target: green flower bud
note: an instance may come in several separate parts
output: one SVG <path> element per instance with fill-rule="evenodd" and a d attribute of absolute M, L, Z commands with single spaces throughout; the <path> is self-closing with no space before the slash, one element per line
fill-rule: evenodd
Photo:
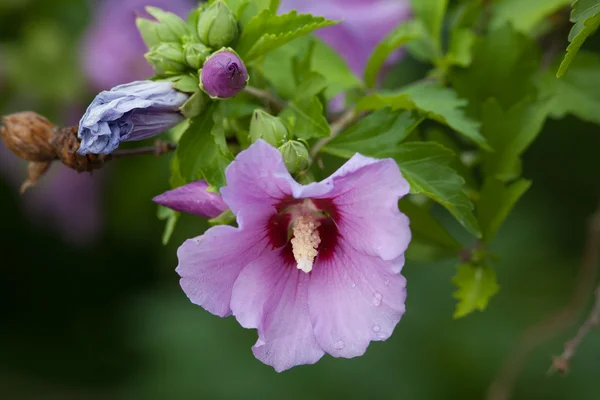
<path fill-rule="evenodd" d="M 218 0 L 205 9 L 200 16 L 198 23 L 197 30 L 198 36 L 203 43 L 212 48 L 220 48 L 228 45 L 234 41 L 238 35 L 238 23 L 233 13 L 227 4 L 221 0 Z"/>
<path fill-rule="evenodd" d="M 258 139 L 262 139 L 273 146 L 277 147 L 286 139 L 288 133 L 287 129 L 280 119 L 267 113 L 262 110 L 259 109 L 255 110 L 251 120 L 249 133 L 250 139 L 252 143 L 256 142 Z"/>
<path fill-rule="evenodd" d="M 292 140 L 285 143 L 277 149 L 282 153 L 284 163 L 290 173 L 294 174 L 307 168 L 310 163 L 310 156 L 307 147 L 301 142 Z"/>
<path fill-rule="evenodd" d="M 145 57 L 152 66 L 157 74 L 162 76 L 169 75 L 176 75 L 184 72 L 187 68 L 183 49 L 180 45 L 173 43 L 163 43 L 152 48 L 149 52 L 145 54 Z"/>
<path fill-rule="evenodd" d="M 184 36 L 189 35 L 190 33 L 187 23 L 173 13 L 164 11 L 159 8 L 153 7 L 146 7 L 147 12 L 158 21 L 154 27 L 155 33 L 158 39 L 162 42 L 181 42 Z M 149 26 L 151 24 L 145 24 Z"/>
<path fill-rule="evenodd" d="M 212 53 L 211 49 L 204 45 L 200 43 L 188 43 L 183 46 L 184 51 L 186 63 L 191 67 L 197 70 L 201 68 L 204 62 Z"/>

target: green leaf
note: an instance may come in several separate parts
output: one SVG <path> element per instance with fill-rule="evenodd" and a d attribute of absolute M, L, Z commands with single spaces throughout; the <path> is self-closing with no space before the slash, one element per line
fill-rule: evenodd
<path fill-rule="evenodd" d="M 367 63 L 364 74 L 364 79 L 367 87 L 374 87 L 381 67 L 389 55 L 396 49 L 412 40 L 421 38 L 425 33 L 425 29 L 421 21 L 417 20 L 410 20 L 402 23 L 385 37 L 375 48 Z"/>
<path fill-rule="evenodd" d="M 412 0 L 413 11 L 417 19 L 423 23 L 426 33 L 421 37 L 407 43 L 407 48 L 409 52 L 419 60 L 425 62 L 438 60 L 442 57 L 441 34 L 444 18 L 449 0 Z"/>
<path fill-rule="evenodd" d="M 452 151 L 437 143 L 429 142 L 409 142 L 399 145 L 396 149 L 380 153 L 378 158 L 390 157 L 394 158 L 398 164 L 403 175 L 410 185 L 412 194 L 421 193 L 429 197 L 443 206 L 471 233 L 477 237 L 482 237 L 477 221 L 472 213 L 473 205 L 463 190 L 465 180 L 449 165 L 455 157 Z"/>
<path fill-rule="evenodd" d="M 363 82 L 351 71 L 346 62 L 338 53 L 325 43 L 317 38 L 313 38 L 315 44 L 313 50 L 311 64 L 311 69 L 320 73 L 327 79 L 328 86 L 325 92 L 326 99 L 330 100 L 341 92 L 361 87 Z"/>
<path fill-rule="evenodd" d="M 294 64 L 307 55 L 310 55 L 310 66 L 308 72 L 317 71 L 324 76 L 327 82 L 327 87 L 324 94 L 329 101 L 341 92 L 361 87 L 362 83 L 349 68 L 344 59 L 326 44 L 314 36 L 304 36 L 266 54 L 262 64 L 262 73 L 274 86 L 281 98 L 292 99 L 298 92 Z"/>
<path fill-rule="evenodd" d="M 303 80 L 298 83 L 296 99 L 306 98 L 316 96 L 325 90 L 327 86 L 327 81 L 324 76 L 319 73 L 315 72 L 309 72 L 303 71 Z M 300 70 L 297 75 L 301 74 Z"/>
<path fill-rule="evenodd" d="M 566 72 L 578 51 L 588 37 L 595 32 L 600 25 L 600 0 L 575 0 L 572 5 L 572 10 L 570 19 L 574 24 L 569 34 L 568 38 L 571 43 L 567 48 L 567 52 L 557 72 L 557 77 L 563 76 Z"/>
<path fill-rule="evenodd" d="M 407 258 L 419 261 L 428 262 L 436 261 L 456 257 L 462 246 L 431 214 L 429 210 L 422 206 L 419 206 L 406 197 L 400 201 L 400 210 L 409 217 L 412 236 L 410 245 L 406 253 Z"/>
<path fill-rule="evenodd" d="M 585 121 L 600 124 L 600 56 L 594 53 L 581 51 L 570 67 L 569 74 L 558 80 L 550 71 L 545 73 L 539 78 L 538 87 L 541 97 L 551 97 L 551 117 L 556 118 L 563 118 L 569 113 Z"/>
<path fill-rule="evenodd" d="M 291 130 L 292 134 L 299 138 L 307 140 L 314 138 L 328 137 L 331 133 L 329 124 L 324 114 L 324 107 L 318 95 L 325 89 L 327 82 L 323 76 L 315 72 L 312 72 L 305 75 L 307 79 L 299 83 L 297 95 L 279 115 L 282 120 L 293 120 L 294 124 Z"/>
<path fill-rule="evenodd" d="M 518 102 L 526 96 L 535 94 L 535 89 L 533 77 L 539 69 L 540 56 L 537 46 L 533 40 L 524 35 L 517 32 L 509 24 L 500 28 L 490 31 L 486 37 L 477 39 L 473 50 L 473 58 L 470 67 L 466 69 L 457 68 L 450 70 L 449 79 L 459 96 L 468 100 L 469 104 L 467 110 L 469 115 L 479 117 L 481 113 L 481 107 L 486 100 L 492 97 L 497 99 L 503 108 L 507 108 Z"/>
<path fill-rule="evenodd" d="M 349 128 L 342 132 L 325 146 L 321 151 L 343 158 L 349 158 L 358 152 L 366 156 L 376 157 L 382 152 L 388 151 L 394 148 L 407 137 L 416 126 L 415 119 L 410 112 L 403 112 L 393 111 L 389 108 L 383 108 L 365 117 Z"/>
<path fill-rule="evenodd" d="M 452 281 L 459 289 L 453 293 L 453 297 L 459 300 L 454 314 L 454 318 L 460 318 L 465 316 L 478 309 L 482 311 L 486 308 L 489 301 L 500 289 L 496 281 L 496 275 L 493 269 L 488 265 L 477 266 L 469 264 L 458 265 L 457 273 Z"/>
<path fill-rule="evenodd" d="M 166 222 L 165 227 L 162 238 L 162 244 L 167 245 L 174 231 L 174 229 L 181 214 L 169 208 L 162 206 L 158 206 L 157 216 L 159 220 L 165 220 Z"/>
<path fill-rule="evenodd" d="M 536 102 L 526 99 L 513 106 L 505 112 L 495 99 L 490 99 L 483 105 L 483 134 L 495 151 L 484 155 L 484 162 L 483 169 L 485 177 L 495 177 L 503 181 L 508 181 L 518 178 L 521 174 L 521 162 L 519 157 L 529 146 L 540 133 L 551 106 L 549 99 L 540 100 Z"/>
<path fill-rule="evenodd" d="M 211 185 L 219 188 L 225 185 L 224 171 L 233 158 L 227 147 L 224 134 L 222 112 L 214 102 L 206 112 L 192 120 L 188 129 L 180 139 L 176 155 L 179 161 L 179 167 L 182 178 L 187 182 L 197 180 L 199 174 Z"/>
<path fill-rule="evenodd" d="M 250 20 L 240 36 L 236 49 L 238 53 L 245 62 L 249 63 L 255 59 L 297 38 L 307 34 L 317 29 L 336 24 L 338 22 L 327 20 L 322 17 L 316 17 L 309 14 L 297 14 L 296 11 L 281 15 L 274 15 L 269 9 L 265 9 L 256 16 Z"/>
<path fill-rule="evenodd" d="M 250 20 L 264 10 L 268 9 L 274 14 L 276 14 L 281 0 L 225 0 L 225 1 L 236 16 L 242 29 L 243 30 Z"/>
<path fill-rule="evenodd" d="M 490 148 L 485 139 L 479 132 L 479 123 L 466 116 L 464 108 L 467 104 L 466 100 L 459 98 L 454 90 L 429 82 L 423 82 L 408 86 L 398 92 L 390 93 L 369 95 L 360 100 L 358 104 L 358 110 L 376 110 L 383 107 L 389 106 L 395 109 L 418 110 L 423 116 L 446 125 L 470 139 L 486 150 Z"/>
<path fill-rule="evenodd" d="M 449 67 L 454 65 L 462 67 L 468 67 L 472 61 L 472 52 L 475 41 L 475 35 L 471 29 L 464 28 L 453 30 L 450 37 L 450 42 L 448 51 L 445 57 L 445 62 Z"/>
<path fill-rule="evenodd" d="M 477 217 L 481 227 L 484 242 L 491 242 L 499 229 L 520 198 L 525 194 L 531 185 L 531 180 L 520 179 L 510 184 L 506 184 L 498 179 L 493 178 L 487 178 L 481 190 L 479 199 L 477 203 Z"/>
<path fill-rule="evenodd" d="M 436 38 L 440 37 L 444 19 L 448 3 L 448 0 L 412 0 L 413 12 L 424 24 L 428 31 Z"/>
<path fill-rule="evenodd" d="M 518 31 L 526 34 L 530 33 L 542 22 L 548 17 L 562 8 L 571 4 L 572 0 L 504 0 L 493 3 L 490 23 L 490 27 L 494 29 L 498 28 L 510 22 Z"/>
<path fill-rule="evenodd" d="M 322 138 L 330 135 L 330 127 L 326 118 L 323 113 L 323 105 L 316 95 L 308 98 L 303 98 L 290 102 L 280 115 L 281 119 L 287 119 L 292 118 L 294 121 L 292 132 L 296 137 L 307 140 L 314 138 Z"/>

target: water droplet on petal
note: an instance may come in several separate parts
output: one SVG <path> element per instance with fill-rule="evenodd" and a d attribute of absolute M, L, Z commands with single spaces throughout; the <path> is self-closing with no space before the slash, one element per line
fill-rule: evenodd
<path fill-rule="evenodd" d="M 345 344 L 344 340 L 340 339 L 334 343 L 334 347 L 336 350 L 340 350 L 344 349 L 345 345 Z"/>
<path fill-rule="evenodd" d="M 378 324 L 376 324 L 372 326 L 373 333 L 374 332 L 379 332 L 381 328 Z"/>
<path fill-rule="evenodd" d="M 378 292 L 374 292 L 373 298 L 372 302 L 374 306 L 380 306 L 382 301 L 382 295 Z"/>
<path fill-rule="evenodd" d="M 193 240 L 196 245 L 199 245 L 201 240 L 198 236 L 197 238 L 194 238 Z"/>
<path fill-rule="evenodd" d="M 352 281 L 351 288 L 355 288 L 356 286 L 356 284 L 357 283 L 353 282 Z"/>
<path fill-rule="evenodd" d="M 389 286 L 390 282 L 390 280 L 386 279 L 384 282 L 384 284 L 385 286 Z"/>

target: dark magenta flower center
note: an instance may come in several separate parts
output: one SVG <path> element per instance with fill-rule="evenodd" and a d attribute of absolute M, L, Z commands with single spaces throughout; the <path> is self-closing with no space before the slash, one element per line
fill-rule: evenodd
<path fill-rule="evenodd" d="M 269 240 L 274 249 L 281 248 L 286 264 L 298 265 L 297 248 L 295 257 L 292 241 L 295 237 L 294 233 L 296 225 L 309 221 L 319 239 L 316 248 L 317 255 L 313 262 L 330 258 L 334 253 L 339 237 L 339 232 L 336 220 L 339 216 L 335 205 L 331 199 L 301 199 L 285 198 L 276 206 L 277 212 L 268 220 L 267 232 Z"/>

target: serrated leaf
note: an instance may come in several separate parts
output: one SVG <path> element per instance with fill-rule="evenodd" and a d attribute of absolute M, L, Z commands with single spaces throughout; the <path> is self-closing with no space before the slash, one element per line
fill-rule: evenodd
<path fill-rule="evenodd" d="M 444 18 L 447 8 L 448 0 L 412 0 L 413 11 L 417 19 L 423 23 L 426 33 L 419 38 L 407 43 L 407 48 L 409 52 L 419 60 L 423 62 L 435 61 L 442 57 L 441 34 Z"/>
<path fill-rule="evenodd" d="M 545 19 L 562 8 L 571 4 L 572 0 L 504 0 L 493 3 L 491 15 L 490 26 L 493 30 L 510 22 L 518 31 L 525 33 L 530 33 Z"/>
<path fill-rule="evenodd" d="M 469 264 L 458 265 L 456 276 L 451 281 L 459 288 L 453 293 L 453 297 L 459 300 L 454 314 L 454 318 L 461 318 L 477 310 L 483 311 L 487 306 L 490 299 L 499 291 L 499 287 L 496 281 L 496 275 L 493 269 L 488 265 L 477 266 Z"/>
<path fill-rule="evenodd" d="M 412 85 L 393 93 L 378 93 L 367 96 L 360 100 L 357 106 L 359 110 L 376 110 L 383 107 L 389 106 L 395 109 L 418 110 L 423 116 L 446 125 L 470 139 L 484 149 L 490 149 L 484 137 L 480 134 L 479 129 L 480 124 L 467 116 L 463 108 L 468 104 L 466 100 L 459 98 L 454 90 L 429 82 L 425 82 Z"/>
<path fill-rule="evenodd" d="M 327 86 L 327 81 L 324 76 L 319 73 L 315 72 L 305 72 L 301 74 L 303 75 L 303 80 L 298 82 L 297 91 L 295 98 L 296 99 L 306 98 L 316 96 L 325 90 Z M 300 76 L 301 72 L 298 72 L 297 76 Z"/>
<path fill-rule="evenodd" d="M 412 0 L 413 12 L 423 23 L 431 34 L 435 37 L 439 37 L 441 33 L 443 23 L 448 3 L 448 0 Z"/>
<path fill-rule="evenodd" d="M 406 197 L 400 201 L 400 210 L 409 217 L 412 237 L 409 247 L 406 253 L 408 259 L 426 262 L 431 262 L 456 257 L 456 254 L 461 250 L 462 246 L 431 214 L 427 208 L 416 204 Z"/>
<path fill-rule="evenodd" d="M 582 120 L 600 124 L 600 56 L 594 53 L 581 51 L 570 67 L 569 74 L 559 79 L 552 73 L 548 72 L 541 75 L 538 82 L 538 89 L 541 97 L 551 97 L 551 117 L 556 118 L 563 118 L 569 113 Z"/>
<path fill-rule="evenodd" d="M 428 142 L 410 142 L 399 145 L 396 149 L 378 154 L 378 158 L 391 157 L 396 160 L 404 177 L 409 182 L 412 195 L 421 193 L 429 197 L 443 206 L 471 233 L 477 237 L 481 237 L 479 226 L 472 212 L 474 206 L 463 190 L 465 181 L 456 171 L 449 166 L 455 156 L 451 151 L 438 143 Z"/>
<path fill-rule="evenodd" d="M 262 11 L 266 9 L 270 10 L 274 14 L 276 14 L 281 0 L 225 0 L 236 17 L 242 29 L 243 30 L 250 20 Z"/>
<path fill-rule="evenodd" d="M 472 53 L 475 40 L 475 35 L 471 29 L 467 28 L 462 28 L 451 31 L 450 42 L 448 51 L 445 57 L 445 63 L 450 66 L 454 65 L 462 67 L 468 67 L 472 61 Z"/>
<path fill-rule="evenodd" d="M 208 107 L 206 112 L 192 120 L 188 129 L 180 139 L 177 151 L 180 172 L 183 179 L 187 182 L 197 180 L 199 173 L 211 185 L 219 188 L 225 185 L 224 170 L 233 159 L 227 147 L 222 124 L 222 114 L 217 105 L 213 104 Z"/>
<path fill-rule="evenodd" d="M 292 132 L 297 137 L 306 140 L 316 138 L 321 138 L 329 136 L 331 132 L 329 124 L 323 113 L 323 105 L 317 96 L 305 98 L 301 98 L 288 103 L 288 106 L 281 112 L 280 117 L 285 120 L 291 118 L 295 121 Z"/>
<path fill-rule="evenodd" d="M 389 108 L 383 108 L 361 119 L 360 121 L 344 131 L 330 141 L 321 151 L 343 158 L 350 158 L 356 153 L 361 153 L 362 155 L 374 157 L 381 153 L 394 148 L 407 137 L 416 126 L 415 119 L 410 112 L 404 111 L 393 111 Z"/>
<path fill-rule="evenodd" d="M 330 100 L 341 92 L 362 87 L 362 81 L 351 71 L 346 62 L 339 54 L 323 41 L 313 37 L 314 45 L 311 62 L 311 69 L 320 73 L 326 78 L 328 86 L 325 92 L 326 99 Z"/>
<path fill-rule="evenodd" d="M 287 107 L 281 112 L 279 116 L 283 121 L 292 119 L 294 122 L 292 130 L 292 134 L 297 137 L 305 140 L 326 137 L 331 134 L 330 126 L 324 114 L 324 107 L 318 95 L 325 89 L 327 82 L 323 76 L 315 72 L 311 72 L 305 75 L 305 80 L 298 83 L 298 92 L 292 101 L 288 102 Z"/>
<path fill-rule="evenodd" d="M 496 177 L 504 182 L 518 178 L 521 174 L 521 165 L 520 156 L 529 146 L 540 132 L 550 109 L 550 102 L 547 98 L 536 102 L 526 99 L 513 106 L 505 112 L 495 99 L 490 99 L 483 105 L 483 134 L 495 151 L 484 155 L 483 165 L 484 177 Z"/>
<path fill-rule="evenodd" d="M 531 180 L 520 179 L 510 184 L 506 184 L 498 179 L 491 177 L 486 179 L 480 193 L 479 199 L 477 203 L 477 216 L 482 232 L 482 237 L 485 242 L 491 242 L 499 229 L 520 198 L 525 194 L 531 185 Z"/>
<path fill-rule="evenodd" d="M 375 48 L 367 63 L 364 74 L 364 79 L 367 87 L 374 87 L 380 70 L 385 61 L 390 54 L 399 47 L 413 40 L 423 37 L 425 34 L 425 28 L 420 20 L 410 20 L 402 23 L 386 36 Z"/>
<path fill-rule="evenodd" d="M 473 58 L 470 67 L 466 69 L 455 68 L 450 71 L 449 78 L 453 87 L 459 96 L 468 100 L 467 110 L 469 115 L 479 117 L 483 103 L 490 98 L 496 98 L 503 108 L 507 108 L 518 102 L 526 96 L 535 94 L 535 89 L 533 77 L 539 69 L 540 57 L 538 48 L 534 41 L 526 36 L 517 32 L 508 24 L 500 28 L 491 30 L 486 37 L 477 39 L 473 51 Z"/>
<path fill-rule="evenodd" d="M 324 76 L 327 82 L 327 87 L 324 93 L 327 100 L 331 100 L 341 92 L 361 87 L 362 83 L 349 68 L 339 54 L 318 38 L 311 36 L 304 36 L 266 54 L 262 63 L 262 72 L 268 80 L 272 83 L 280 97 L 291 100 L 298 92 L 296 78 L 294 71 L 295 60 L 309 53 L 308 49 L 312 46 L 309 71 L 317 71 Z"/>
<path fill-rule="evenodd" d="M 572 5 L 571 15 L 570 19 L 574 24 L 568 36 L 570 43 L 567 48 L 567 52 L 557 72 L 557 77 L 563 76 L 566 72 L 578 51 L 588 37 L 597 30 L 600 25 L 600 0 L 575 0 Z"/>
<path fill-rule="evenodd" d="M 264 9 L 256 16 L 250 20 L 240 36 L 236 49 L 238 53 L 245 62 L 249 63 L 255 59 L 295 39 L 318 29 L 336 24 L 337 22 L 325 19 L 324 17 L 316 17 L 309 14 L 299 14 L 295 11 L 281 15 L 275 15 L 268 9 Z"/>

